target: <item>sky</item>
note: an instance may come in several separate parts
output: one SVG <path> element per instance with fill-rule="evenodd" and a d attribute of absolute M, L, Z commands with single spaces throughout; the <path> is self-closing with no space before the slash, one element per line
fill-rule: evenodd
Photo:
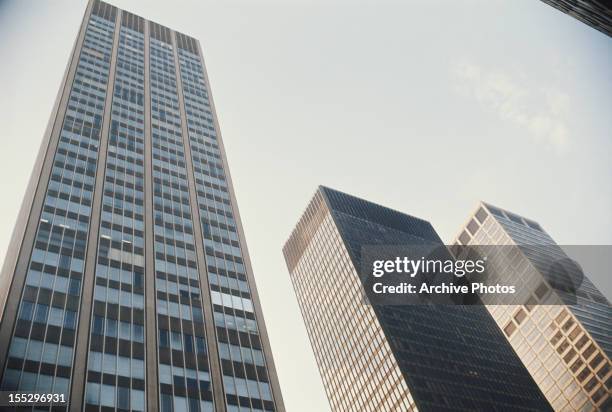
<path fill-rule="evenodd" d="M 450 243 L 480 199 L 538 221 L 559 244 L 611 245 L 612 235 L 612 39 L 537 0 L 289 1 L 155 1 L 117 0 L 110 3 L 197 38 L 201 41 L 262 305 L 287 410 L 294 412 L 325 411 L 329 408 L 281 251 L 285 242 L 318 185 L 323 184 L 431 221 L 442 238 Z M 73 1 L 0 0 L 0 139 L 0 170 L 3 197 L 0 207 L 0 259 L 4 257 L 24 191 L 86 4 Z M 610 299 L 612 284 L 608 273 L 592 274 L 592 280 Z"/>

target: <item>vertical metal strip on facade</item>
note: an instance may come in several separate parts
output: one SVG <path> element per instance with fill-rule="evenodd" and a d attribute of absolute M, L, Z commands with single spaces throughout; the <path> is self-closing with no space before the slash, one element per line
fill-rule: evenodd
<path fill-rule="evenodd" d="M 150 32 L 149 21 L 144 22 L 144 108 L 145 174 L 144 178 L 145 182 L 145 308 L 146 382 L 146 407 L 148 411 L 157 412 L 159 396 L 158 391 L 159 386 L 158 377 L 157 319 L 156 306 L 155 275 L 153 201 L 152 141 L 151 120 L 150 62 Z"/>
<path fill-rule="evenodd" d="M 200 42 L 197 43 L 199 55 L 202 65 L 206 89 L 208 91 L 215 131 L 221 155 L 231 201 L 232 208 L 237 227 L 241 251 L 253 303 L 255 310 L 254 314 L 256 319 L 260 339 L 264 353 L 269 378 L 271 386 L 272 394 L 277 412 L 284 412 L 285 410 L 278 378 L 275 367 L 259 298 L 254 277 L 246 241 L 235 194 L 225 150 L 218 120 L 212 92 L 204 60 Z M 212 312 L 212 304 L 210 307 Z"/>
<path fill-rule="evenodd" d="M 34 247 L 35 238 L 48 184 L 50 179 L 54 158 L 74 79 L 89 19 L 93 5 L 93 1 L 89 1 L 87 5 L 81 25 L 52 111 L 25 195 L 9 245 L 0 276 L 0 315 L 2 319 L 0 326 L 0 342 L 8 343 L 0 346 L 0 375 L 5 371 L 10 339 L 16 322 L 16 317 L 25 282 L 30 256 Z M 1 316 L 5 313 L 11 315 Z"/>
<path fill-rule="evenodd" d="M 96 267 L 103 194 L 110 126 L 111 112 L 116 70 L 116 65 L 121 25 L 121 9 L 116 9 L 114 33 L 109 78 L 107 85 L 103 120 L 100 138 L 98 161 L 97 165 L 89 233 L 88 236 L 81 299 L 81 305 L 79 311 L 73 371 L 73 376 L 79 379 L 73 379 L 69 403 L 70 411 L 81 411 L 83 407 L 87 367 L 87 358 L 89 347 L 89 341 Z"/>
<path fill-rule="evenodd" d="M 226 404 L 223 386 L 223 381 L 220 361 L 218 355 L 218 348 L 213 313 L 213 309 L 206 260 L 204 250 L 204 240 L 199 209 L 191 149 L 188 132 L 187 121 L 180 69 L 176 32 L 172 31 L 172 41 L 174 57 L 181 124 L 189 191 L 190 206 L 194 225 L 194 233 L 197 261 L 199 272 L 204 321 L 211 379 L 213 390 L 213 399 L 216 411 L 226 411 Z"/>

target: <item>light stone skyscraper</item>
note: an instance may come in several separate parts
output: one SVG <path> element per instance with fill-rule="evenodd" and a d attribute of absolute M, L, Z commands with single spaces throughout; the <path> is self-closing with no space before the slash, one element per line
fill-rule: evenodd
<path fill-rule="evenodd" d="M 566 254 L 537 222 L 483 202 L 477 207 L 457 237 L 453 250 L 461 251 L 463 245 L 486 256 L 491 281 L 515 284 L 519 281 L 522 292 L 515 302 L 487 300 L 489 311 L 555 410 L 560 411 L 612 411 L 612 372 L 610 360 L 612 353 L 612 309 L 608 301 L 585 275 L 575 269 Z"/>

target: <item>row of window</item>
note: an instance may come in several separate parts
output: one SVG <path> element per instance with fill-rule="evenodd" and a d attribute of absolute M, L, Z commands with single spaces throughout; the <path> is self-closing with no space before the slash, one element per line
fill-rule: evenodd
<path fill-rule="evenodd" d="M 185 156 L 181 134 L 173 50 L 164 43 L 151 39 L 151 66 L 153 142 L 155 230 L 155 248 L 156 252 L 155 267 L 157 273 L 156 286 L 158 293 L 170 294 L 169 299 L 177 295 L 199 299 L 201 295 L 193 234 L 193 217 L 189 205 L 188 185 L 185 167 Z M 212 394 L 208 372 L 198 363 L 198 369 L 171 366 L 165 363 L 159 363 L 160 404 L 162 412 L 213 411 Z M 182 319 L 181 331 L 158 328 L 160 354 L 169 349 L 185 353 L 207 354 L 205 338 L 193 335 L 183 328 L 185 321 L 203 324 L 202 307 L 185 304 L 193 301 L 181 298 L 182 304 L 158 297 L 156 304 L 158 314 Z M 194 389 L 199 388 L 199 397 L 185 397 L 184 388 L 189 388 L 192 394 Z"/>
<path fill-rule="evenodd" d="M 91 382 L 87 382 L 85 397 L 85 403 L 92 405 L 98 405 L 110 408 L 116 408 L 124 410 L 141 411 L 145 411 L 145 395 L 143 390 L 132 389 L 121 386 L 115 386 Z"/>
<path fill-rule="evenodd" d="M 94 315 L 92 325 L 92 334 L 102 336 L 104 336 L 126 340 L 131 340 L 135 342 L 144 343 L 144 326 L 142 325 L 124 321 L 119 321 L 115 319 L 101 317 L 101 316 Z"/>

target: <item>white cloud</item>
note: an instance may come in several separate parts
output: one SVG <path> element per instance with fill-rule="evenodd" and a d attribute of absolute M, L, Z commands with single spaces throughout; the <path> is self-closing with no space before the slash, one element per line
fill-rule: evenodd
<path fill-rule="evenodd" d="M 530 88 L 525 80 L 520 77 L 501 70 L 484 68 L 465 59 L 454 63 L 451 67 L 451 75 L 456 89 L 459 93 L 472 98 L 496 113 L 502 119 L 524 128 L 533 139 L 548 146 L 561 153 L 567 152 L 570 142 L 570 134 L 566 119 L 570 111 L 570 97 L 565 93 L 551 87 Z"/>

